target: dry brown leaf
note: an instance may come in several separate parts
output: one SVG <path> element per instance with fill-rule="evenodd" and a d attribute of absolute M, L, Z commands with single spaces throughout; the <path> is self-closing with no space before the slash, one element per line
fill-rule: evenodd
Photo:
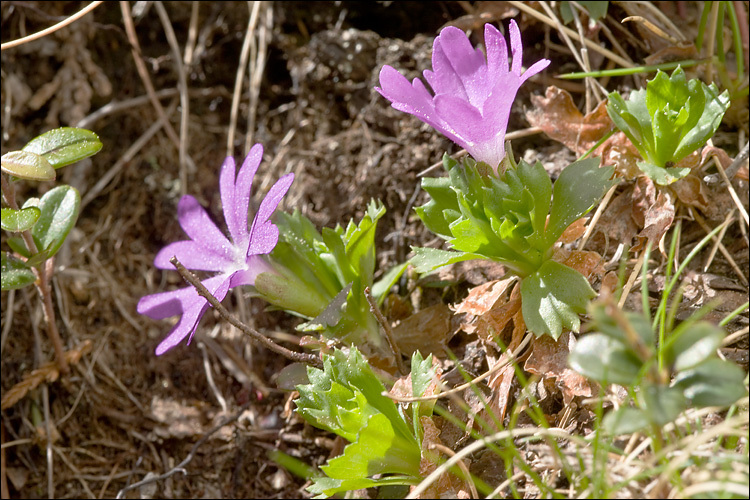
<path fill-rule="evenodd" d="M 602 101 L 595 109 L 585 116 L 578 110 L 569 92 L 554 86 L 549 86 L 546 91 L 544 97 L 531 95 L 533 108 L 526 112 L 526 117 L 530 124 L 540 128 L 551 138 L 562 143 L 571 150 L 579 154 L 586 152 L 598 141 L 613 128 L 613 124 L 606 111 L 606 101 Z"/>
<path fill-rule="evenodd" d="M 621 243 L 629 246 L 632 240 L 639 231 L 639 227 L 634 220 L 633 211 L 633 200 L 634 186 L 627 186 L 623 192 L 615 196 L 605 209 L 596 226 L 595 232 L 606 235 L 610 247 Z M 600 247 L 604 248 L 603 243 Z"/>
<path fill-rule="evenodd" d="M 439 463 L 445 461 L 447 457 L 443 454 L 433 448 L 434 445 L 442 445 L 440 438 L 440 431 L 435 425 L 431 417 L 422 416 L 420 419 L 424 432 L 422 444 L 422 458 L 420 462 L 420 476 L 426 477 L 437 469 Z M 415 498 L 470 498 L 469 491 L 466 483 L 453 474 L 449 472 L 442 475 L 428 487 L 421 495 Z M 467 458 L 463 460 L 468 469 L 470 462 Z M 412 486 L 411 491 L 416 487 Z"/>
<path fill-rule="evenodd" d="M 645 221 L 646 213 L 655 203 L 657 195 L 657 189 L 655 183 L 649 177 L 641 176 L 636 179 L 632 196 L 632 206 L 633 204 L 632 216 L 638 226 L 641 228 L 645 227 Z"/>
<path fill-rule="evenodd" d="M 451 324 L 451 312 L 446 304 L 437 304 L 420 311 L 406 319 L 393 329 L 394 340 L 402 353 L 410 357 L 413 352 L 419 350 L 425 357 L 430 354 L 437 356 L 442 356 L 446 345 L 455 332 Z"/>
<path fill-rule="evenodd" d="M 706 187 L 702 180 L 692 173 L 687 176 L 677 181 L 669 186 L 673 191 L 679 201 L 687 205 L 695 207 L 704 212 L 708 210 L 710 204 Z"/>
<path fill-rule="evenodd" d="M 634 252 L 638 252 L 645 248 L 647 242 L 651 242 L 653 248 L 657 246 L 671 226 L 675 216 L 675 209 L 673 196 L 669 190 L 659 190 L 655 203 L 649 207 L 644 216 L 644 229 L 637 236 L 637 243 L 630 249 Z"/>
<path fill-rule="evenodd" d="M 521 309 L 521 302 L 520 293 L 515 293 L 519 288 L 517 286 L 508 301 L 496 304 L 492 309 L 478 318 L 477 323 L 477 334 L 483 341 L 495 344 L 495 337 L 501 335 L 507 324 Z"/>
<path fill-rule="evenodd" d="M 593 389 L 586 378 L 568 367 L 568 358 L 570 351 L 574 348 L 576 341 L 575 337 L 569 332 L 564 332 L 557 341 L 548 336 L 536 337 L 531 342 L 532 350 L 531 354 L 524 364 L 524 369 L 531 373 L 537 374 L 545 378 L 556 380 L 555 386 L 562 392 L 564 404 L 568 406 L 576 396 L 589 397 L 593 396 Z"/>
<path fill-rule="evenodd" d="M 515 278 L 507 278 L 503 280 L 496 280 L 488 282 L 473 288 L 462 302 L 451 308 L 457 314 L 467 314 L 461 321 L 461 329 L 469 334 L 474 333 L 477 327 L 477 319 L 489 311 L 507 291 L 511 285 L 515 282 Z"/>
<path fill-rule="evenodd" d="M 585 232 L 588 219 L 584 218 L 580 218 L 574 222 L 564 230 L 558 241 L 564 244 L 568 244 L 572 243 L 582 236 Z"/>
<path fill-rule="evenodd" d="M 3 410 L 11 407 L 25 396 L 30 391 L 36 388 L 43 382 L 51 383 L 57 380 L 59 376 L 59 370 L 57 362 L 49 362 L 44 364 L 24 377 L 22 381 L 16 384 L 3 395 L 0 405 Z M 92 344 L 90 340 L 86 340 L 76 348 L 69 351 L 65 352 L 64 357 L 69 365 L 74 365 L 78 363 L 83 355 L 87 354 L 92 349 Z"/>
<path fill-rule="evenodd" d="M 488 379 L 487 383 L 492 391 L 492 395 L 487 409 L 483 413 L 491 410 L 498 421 L 502 422 L 506 413 L 510 398 L 510 391 L 515 375 L 514 363 L 511 363 Z M 506 363 L 509 358 L 506 352 L 512 352 L 520 345 L 526 333 L 526 326 L 520 308 L 520 299 L 519 302 L 519 307 L 512 317 L 513 321 L 513 330 L 511 339 L 507 346 L 506 351 L 498 359 L 496 363 Z M 485 415 L 485 421 L 491 422 L 496 420 Z"/>
<path fill-rule="evenodd" d="M 568 250 L 560 247 L 553 256 L 554 260 L 578 271 L 589 279 L 594 275 L 603 276 L 605 271 L 603 264 L 603 259 L 601 255 L 594 251 L 588 251 Z"/>

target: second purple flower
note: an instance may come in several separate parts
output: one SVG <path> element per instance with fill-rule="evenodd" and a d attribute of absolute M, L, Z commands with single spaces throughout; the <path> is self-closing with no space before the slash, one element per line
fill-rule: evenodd
<path fill-rule="evenodd" d="M 472 47 L 471 42 L 463 31 L 454 27 L 446 27 L 434 41 L 432 59 L 432 71 L 426 69 L 423 75 L 434 91 L 434 97 L 420 80 L 415 78 L 411 83 L 394 68 L 385 64 L 380 73 L 380 88 L 376 87 L 378 92 L 392 102 L 394 108 L 411 114 L 433 127 L 464 148 L 474 159 L 488 164 L 496 171 L 505 154 L 504 142 L 512 104 L 520 87 L 527 79 L 541 71 L 549 65 L 549 60 L 542 58 L 522 73 L 522 44 L 520 32 L 515 21 L 511 19 L 509 30 L 512 61 L 509 66 L 506 41 L 500 32 L 490 24 L 485 25 L 486 60 L 481 49 Z"/>

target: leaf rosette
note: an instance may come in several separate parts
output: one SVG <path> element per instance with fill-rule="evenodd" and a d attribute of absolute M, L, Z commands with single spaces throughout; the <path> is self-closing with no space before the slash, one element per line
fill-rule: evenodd
<path fill-rule="evenodd" d="M 646 88 L 632 92 L 626 102 L 618 92 L 611 92 L 606 110 L 614 123 L 630 140 L 639 152 L 644 161 L 638 163 L 638 167 L 658 184 L 667 185 L 687 175 L 690 168 L 675 166 L 678 162 L 702 146 L 716 132 L 730 103 L 728 90 L 720 94 L 714 83 L 707 85 L 697 79 L 687 80 L 682 68 L 678 67 L 670 77 L 659 69 L 654 79 L 647 82 Z"/>
<path fill-rule="evenodd" d="M 614 171 L 612 167 L 599 168 L 599 159 L 580 160 L 565 168 L 553 186 L 549 176 L 540 162 L 532 165 L 524 161 L 510 167 L 499 177 L 492 175 L 488 167 L 469 158 L 460 163 L 445 155 L 443 162 L 449 177 L 423 179 L 422 186 L 432 198 L 428 203 L 416 209 L 418 215 L 429 229 L 446 240 L 454 251 L 414 247 L 415 255 L 411 261 L 420 273 L 430 272 L 443 265 L 482 257 L 500 262 L 522 279 L 521 287 L 524 321 L 536 335 L 548 334 L 557 339 L 565 327 L 577 331 L 580 325 L 578 314 L 584 312 L 587 302 L 596 295 L 584 276 L 569 267 L 552 261 L 554 245 L 568 226 L 589 212 L 613 183 L 611 179 Z"/>

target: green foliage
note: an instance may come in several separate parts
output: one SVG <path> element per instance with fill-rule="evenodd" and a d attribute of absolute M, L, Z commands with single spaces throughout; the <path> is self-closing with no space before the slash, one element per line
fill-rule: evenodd
<path fill-rule="evenodd" d="M 415 211 L 429 229 L 445 239 L 455 251 L 421 248 L 414 248 L 415 256 L 411 261 L 420 273 L 428 272 L 446 264 L 477 258 L 496 260 L 522 278 L 522 296 L 524 320 L 536 335 L 548 334 L 558 339 L 563 327 L 577 329 L 580 323 L 577 314 L 585 311 L 586 302 L 596 295 L 584 277 L 571 268 L 551 261 L 553 246 L 568 226 L 590 211 L 614 182 L 610 179 L 613 173 L 613 167 L 599 168 L 599 159 L 580 160 L 564 168 L 554 186 L 540 162 L 532 166 L 524 161 L 508 169 L 499 178 L 489 174 L 486 169 L 469 158 L 460 164 L 446 155 L 442 161 L 450 177 L 423 179 L 422 186 L 432 199 Z"/>
<path fill-rule="evenodd" d="M 276 224 L 280 232 L 279 242 L 269 258 L 275 272 L 260 273 L 254 287 L 257 295 L 276 307 L 308 319 L 299 329 L 303 331 L 321 332 L 327 336 L 358 345 L 362 349 L 372 349 L 381 356 L 389 352 L 378 325 L 364 294 L 364 288 L 370 287 L 377 302 L 381 304 L 390 288 L 399 278 L 405 269 L 405 264 L 396 266 L 374 284 L 375 258 L 374 238 L 378 220 L 385 214 L 385 207 L 379 202 L 372 201 L 359 225 L 350 220 L 346 227 L 324 228 L 320 233 L 311 222 L 297 210 L 291 215 L 277 211 Z"/>
<path fill-rule="evenodd" d="M 1 280 L 2 290 L 9 290 L 22 288 L 35 282 L 36 277 L 32 269 L 24 261 L 13 256 L 7 252 L 0 253 L 1 265 Z"/>
<path fill-rule="evenodd" d="M 63 184 L 46 192 L 41 198 L 28 198 L 21 209 L 2 208 L 2 229 L 14 233 L 29 232 L 36 247 L 35 251 L 26 246 L 26 240 L 19 236 L 8 237 L 8 244 L 15 252 L 27 259 L 23 261 L 3 251 L 3 290 L 22 287 L 34 282 L 32 268 L 41 266 L 59 250 L 78 218 L 81 200 L 79 193 L 75 188 Z M 22 150 L 6 153 L 2 158 L 2 171 L 9 176 L 10 183 L 19 179 L 46 181 L 55 179 L 55 170 L 95 154 L 103 147 L 96 134 L 88 130 L 66 127 L 46 132 L 25 145 Z M 12 190 L 6 192 L 3 184 L 5 200 L 13 199 L 9 204 L 14 207 L 15 199 Z M 10 273 L 6 279 L 5 270 Z"/>
<path fill-rule="evenodd" d="M 706 85 L 697 79 L 686 80 L 684 70 L 679 66 L 670 76 L 659 70 L 654 79 L 647 82 L 646 88 L 631 93 L 628 102 L 617 92 L 610 93 L 607 111 L 617 128 L 624 132 L 638 150 L 644 161 L 638 163 L 639 168 L 658 184 L 667 185 L 689 174 L 689 168 L 680 168 L 673 166 L 699 148 L 716 132 L 729 105 L 729 95 L 727 91 L 720 94 L 715 84 Z"/>
<path fill-rule="evenodd" d="M 337 349 L 330 355 L 324 355 L 324 369 L 307 368 L 309 384 L 296 386 L 301 396 L 296 401 L 298 413 L 314 426 L 333 432 L 350 442 L 341 455 L 330 460 L 322 469 L 326 477 L 313 478 L 314 484 L 309 488 L 310 492 L 324 498 L 340 492 L 376 486 L 400 484 L 416 484 L 419 479 L 419 469 L 421 458 L 421 448 L 418 440 L 412 432 L 402 413 L 393 401 L 382 394 L 386 389 L 357 349 L 353 346 L 348 353 Z M 412 374 L 412 383 L 424 389 L 429 384 L 424 364 L 431 363 L 431 358 L 422 362 L 421 357 L 415 359 L 416 370 Z M 374 479 L 374 475 L 385 475 Z"/>
<path fill-rule="evenodd" d="M 651 425 L 659 427 L 672 421 L 688 407 L 729 406 L 745 395 L 744 372 L 731 362 L 718 359 L 716 351 L 725 335 L 723 330 L 707 322 L 689 319 L 672 330 L 664 342 L 663 355 L 667 364 L 660 370 L 657 358 L 656 335 L 648 318 L 640 314 L 619 311 L 612 305 L 598 304 L 591 310 L 593 333 L 581 338 L 569 359 L 570 366 L 581 374 L 604 384 L 617 383 L 636 392 L 637 407 L 623 407 L 608 414 L 603 423 L 606 430 L 613 434 L 633 433 Z"/>

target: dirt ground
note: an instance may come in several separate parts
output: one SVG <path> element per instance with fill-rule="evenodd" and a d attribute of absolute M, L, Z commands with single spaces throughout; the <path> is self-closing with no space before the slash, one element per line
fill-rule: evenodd
<path fill-rule="evenodd" d="M 147 477 L 173 471 L 169 477 L 126 492 L 124 497 L 291 498 L 305 496 L 304 483 L 268 457 L 276 449 L 313 466 L 322 465 L 340 444 L 295 416 L 289 393 L 276 388 L 275 376 L 288 362 L 258 347 L 209 311 L 193 341 L 156 358 L 153 350 L 169 330 L 169 323 L 137 315 L 135 307 L 141 296 L 183 284 L 177 273 L 156 271 L 152 259 L 163 245 L 184 238 L 175 214 L 180 195 L 191 193 L 221 221 L 217 171 L 226 155 L 235 80 L 253 6 L 243 2 L 167 2 L 164 6 L 180 51 L 189 97 L 189 111 L 181 104 L 178 65 L 156 5 L 149 1 L 130 4 L 145 66 L 170 123 L 168 132 L 151 102 L 134 60 L 118 2 L 106 2 L 72 25 L 42 39 L 2 52 L 2 152 L 18 149 L 41 132 L 60 126 L 77 126 L 96 131 L 104 145 L 100 154 L 59 171 L 59 181 L 77 187 L 83 198 L 81 217 L 55 261 L 54 287 L 59 327 L 66 350 L 80 354 L 69 375 L 36 386 L 2 414 L 4 490 L 12 497 L 106 498 Z M 255 204 L 279 176 L 294 171 L 296 179 L 280 209 L 298 208 L 321 228 L 361 217 L 370 198 L 381 198 L 388 210 L 377 230 L 379 268 L 383 270 L 408 258 L 411 246 L 435 246 L 435 237 L 425 230 L 412 209 L 426 201 L 417 174 L 460 148 L 414 118 L 396 110 L 374 90 L 381 66 L 390 64 L 413 78 L 429 67 L 432 41 L 440 28 L 452 22 L 467 30 L 515 16 L 523 32 L 525 63 L 547 56 L 553 61 L 549 69 L 523 87 L 514 106 L 508 131 L 529 128 L 524 111 L 532 107 L 530 95 L 543 95 L 548 84 L 568 89 L 581 107 L 583 85 L 554 79 L 552 75 L 579 70 L 554 30 L 508 9 L 464 2 L 262 2 L 257 9 L 249 56 L 250 74 L 245 73 L 231 154 L 240 159 L 253 143 L 263 143 L 265 153 L 254 188 Z M 34 289 L 2 293 L 2 389 L 4 394 L 54 357 Z M 709 297 L 724 297 L 717 319 L 746 301 L 747 286 L 720 253 L 704 273 L 708 249 L 691 266 L 692 300 L 681 312 L 695 311 Z M 52 25 L 86 6 L 84 2 L 8 2 L 1 3 L 3 43 Z M 282 343 L 295 344 L 297 320 L 282 313 L 265 311 L 264 303 L 236 292 L 224 303 L 245 322 Z M 461 301 L 469 287 L 499 276 L 496 269 L 453 270 L 452 284 L 444 289 L 426 289 L 418 299 L 400 289 L 400 301 L 418 309 Z M 516 156 L 539 160 L 552 170 L 576 158 L 565 146 L 539 133 L 513 141 Z M 713 143 L 734 158 L 747 135 L 747 114 L 735 125 L 723 126 Z M 747 277 L 748 251 L 741 224 L 732 224 L 723 238 L 728 252 Z M 684 256 L 706 233 L 686 209 L 676 214 L 685 226 L 680 248 Z M 747 370 L 747 335 L 726 352 Z M 591 242 L 608 262 L 615 254 L 617 243 L 600 238 Z M 21 199 L 49 189 L 47 184 L 20 183 Z M 608 90 L 632 88 L 638 82 L 629 76 L 610 80 Z M 461 333 L 450 344 L 460 353 L 473 338 Z M 747 312 L 727 327 L 730 332 L 747 326 Z M 663 286 L 656 271 L 648 290 L 656 296 Z M 640 62 L 648 53 L 634 45 L 630 57 Z M 747 207 L 747 179 L 736 186 Z M 725 218 L 720 214 L 706 221 L 713 228 Z M 179 149 L 184 140 L 186 156 L 181 166 Z M 562 403 L 556 399 L 549 413 L 559 412 Z M 610 15 L 625 17 L 614 5 Z M 686 22 L 695 24 L 695 8 Z"/>

